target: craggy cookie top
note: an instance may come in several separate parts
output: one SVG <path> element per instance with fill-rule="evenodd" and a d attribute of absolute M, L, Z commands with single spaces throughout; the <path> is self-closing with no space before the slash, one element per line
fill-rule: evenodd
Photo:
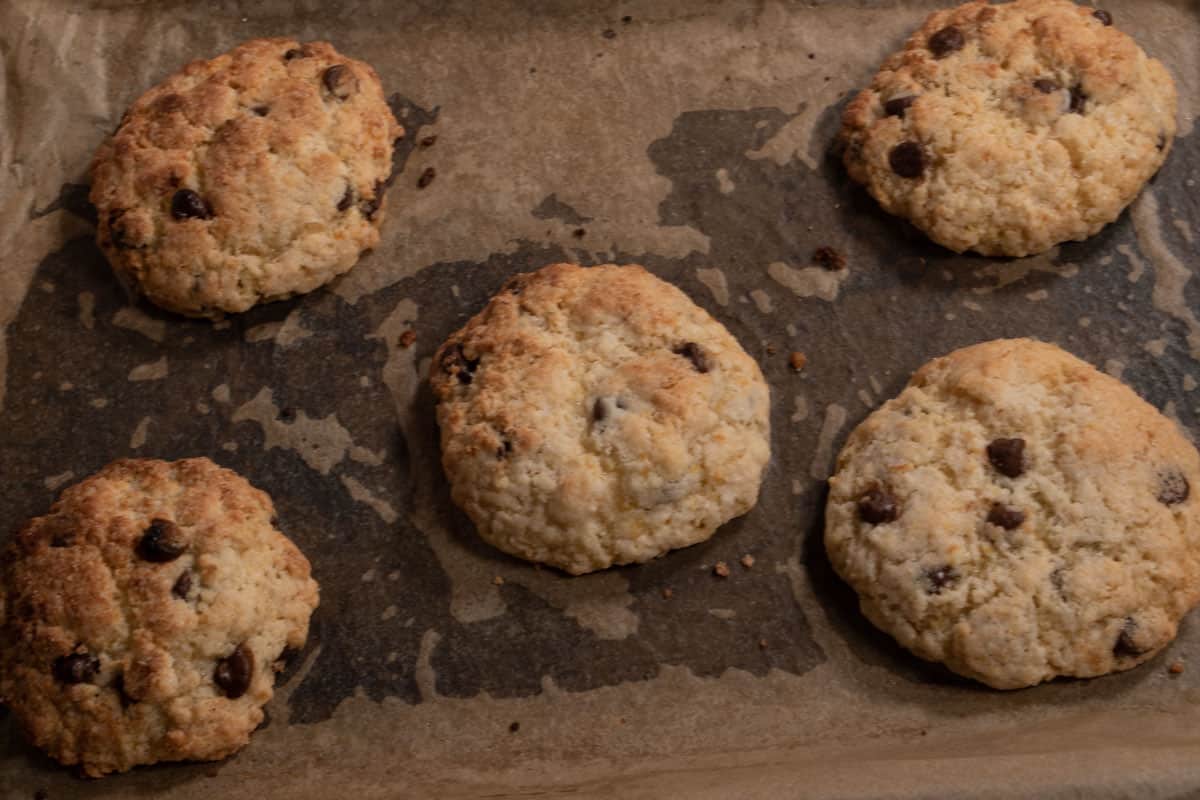
<path fill-rule="evenodd" d="M 91 199 L 99 211 L 98 242 L 119 274 L 131 280 L 156 304 L 183 314 L 205 316 L 244 311 L 255 304 L 309 291 L 351 268 L 362 251 L 377 244 L 394 140 L 404 133 L 386 104 L 378 76 L 368 64 L 343 56 L 327 43 L 261 38 L 210 60 L 193 62 L 139 98 L 127 112 L 119 128 L 98 151 L 93 162 Z"/>
<path fill-rule="evenodd" d="M 992 6 L 982 0 L 932 14 L 901 50 L 885 61 L 872 83 L 847 106 L 843 122 L 844 160 L 852 177 L 865 185 L 886 210 L 909 219 L 935 241 L 955 251 L 973 250 L 986 255 L 1022 256 L 1043 251 L 1060 242 L 1085 238 L 1115 219 L 1164 161 L 1176 130 L 1176 91 L 1168 71 L 1115 26 L 1111 15 L 1064 0 L 1025 0 Z"/>
<path fill-rule="evenodd" d="M 706 540 L 723 523 L 753 507 L 769 452 L 769 391 L 758 366 L 723 326 L 678 290 L 638 266 L 581 267 L 559 264 L 513 278 L 486 308 L 446 341 L 434 359 L 431 380 L 437 398 L 444 464 L 455 501 L 466 510 L 485 540 L 509 553 L 578 574 L 618 564 L 646 561 L 671 549 Z"/>
<path fill-rule="evenodd" d="M 203 458 L 178 461 L 120 460 L 64 492 L 47 515 L 31 520 L 7 547 L 0 562 L 0 695 L 36 745 L 64 764 L 79 764 L 86 774 L 95 776 L 161 760 L 222 758 L 240 748 L 263 718 L 262 707 L 273 695 L 274 665 L 285 647 L 298 648 L 305 642 L 310 614 L 318 603 L 318 589 L 304 555 L 272 525 L 273 507 L 269 498 L 236 474 Z"/>
<path fill-rule="evenodd" d="M 1173 639 L 1180 619 L 1200 598 L 1200 455 L 1171 422 L 1124 385 L 1056 347 L 1029 340 L 997 340 L 959 350 L 922 367 L 899 396 L 883 405 L 853 432 L 840 455 L 827 506 L 826 546 L 835 569 L 858 592 L 864 614 L 916 654 L 998 688 L 1019 688 L 1059 676 L 1091 676 L 1133 667 Z"/>

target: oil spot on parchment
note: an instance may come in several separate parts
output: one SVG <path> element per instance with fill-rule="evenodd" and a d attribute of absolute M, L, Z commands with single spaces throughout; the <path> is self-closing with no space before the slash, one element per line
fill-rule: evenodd
<path fill-rule="evenodd" d="M 273 391 L 265 386 L 251 399 L 237 408 L 230 419 L 235 423 L 249 421 L 259 424 L 264 436 L 263 449 L 285 448 L 298 453 L 308 466 L 322 474 L 328 474 L 333 467 L 340 463 L 354 443 L 351 434 L 338 420 L 336 413 L 320 418 L 311 418 L 304 409 L 282 409 L 273 401 Z"/>
<path fill-rule="evenodd" d="M 1170 248 L 1164 238 L 1158 200 L 1152 188 L 1146 187 L 1132 206 L 1132 217 L 1140 248 L 1153 265 L 1155 274 L 1152 301 L 1156 308 L 1183 323 L 1187 330 L 1186 339 L 1191 357 L 1200 361 L 1200 322 L 1186 297 L 1186 286 L 1192 276 L 1192 272 Z"/>
<path fill-rule="evenodd" d="M 145 416 L 138 423 L 131 435 L 128 447 L 132 450 L 137 450 L 144 446 L 146 442 L 150 425 L 153 417 Z"/>
<path fill-rule="evenodd" d="M 847 420 L 847 410 L 841 405 L 834 403 L 826 407 L 824 417 L 818 438 L 818 443 L 809 470 L 810 477 L 816 480 L 826 480 L 832 471 L 833 450 L 834 441 Z"/>
<path fill-rule="evenodd" d="M 168 357 L 164 356 L 154 361 L 142 364 L 133 367 L 128 374 L 127 379 L 134 382 L 160 380 L 166 378 L 169 373 Z"/>
<path fill-rule="evenodd" d="M 162 343 L 166 337 L 167 325 L 164 320 L 151 317 L 144 311 L 136 307 L 128 306 L 120 309 L 113 315 L 112 322 L 114 326 L 136 332 L 155 342 Z"/>
<path fill-rule="evenodd" d="M 722 306 L 728 306 L 730 298 L 727 279 L 723 271 L 716 268 L 700 268 L 696 270 L 697 279 L 710 290 L 717 303 Z"/>

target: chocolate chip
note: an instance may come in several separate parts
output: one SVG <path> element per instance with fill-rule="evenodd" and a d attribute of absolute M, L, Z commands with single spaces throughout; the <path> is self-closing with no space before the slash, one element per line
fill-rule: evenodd
<path fill-rule="evenodd" d="M 252 680 L 254 668 L 254 655 L 252 650 L 244 643 L 237 647 L 231 655 L 219 661 L 214 671 L 214 682 L 224 693 L 227 698 L 234 699 L 241 697 L 248 689 Z"/>
<path fill-rule="evenodd" d="M 889 154 L 889 164 L 893 172 L 901 177 L 913 179 L 920 177 L 925 169 L 925 153 L 920 144 L 914 141 L 904 141 L 892 148 Z"/>
<path fill-rule="evenodd" d="M 255 114 L 261 117 L 266 116 L 269 112 L 269 107 L 264 105 L 259 105 L 261 106 L 256 106 L 251 109 Z"/>
<path fill-rule="evenodd" d="M 861 495 L 856 503 L 859 516 L 864 522 L 874 525 L 890 522 L 898 518 L 899 514 L 899 508 L 895 497 L 885 489 L 874 485 Z"/>
<path fill-rule="evenodd" d="M 1113 654 L 1118 657 L 1137 657 L 1147 652 L 1147 648 L 1140 646 L 1135 639 L 1138 627 L 1136 621 L 1131 617 L 1126 617 L 1113 648 Z"/>
<path fill-rule="evenodd" d="M 959 581 L 960 577 L 959 573 L 952 567 L 948 565 L 931 570 L 925 572 L 926 589 L 927 593 L 936 595 L 941 593 L 942 589 L 951 586 Z"/>
<path fill-rule="evenodd" d="M 711 368 L 711 363 L 707 353 L 701 346 L 693 342 L 687 342 L 674 348 L 672 352 L 689 360 L 696 371 L 703 374 L 709 372 Z"/>
<path fill-rule="evenodd" d="M 812 259 L 813 263 L 829 271 L 840 271 L 846 269 L 846 259 L 839 251 L 832 247 L 827 246 L 823 246 L 814 251 Z"/>
<path fill-rule="evenodd" d="M 180 189 L 174 194 L 171 204 L 171 213 L 174 219 L 181 220 L 192 218 L 207 219 L 211 217 L 212 213 L 210 208 L 203 198 L 195 191 L 188 189 Z"/>
<path fill-rule="evenodd" d="M 68 655 L 56 658 L 52 666 L 52 674 L 59 682 L 71 684 L 90 682 L 94 679 L 100 668 L 99 658 L 87 653 L 73 653 Z"/>
<path fill-rule="evenodd" d="M 1020 438 L 999 438 L 992 441 L 987 447 L 987 456 L 992 466 L 999 472 L 1007 477 L 1016 478 L 1024 473 L 1024 455 L 1025 441 Z"/>
<path fill-rule="evenodd" d="M 327 68 L 322 75 L 322 82 L 330 95 L 340 100 L 345 100 L 358 91 L 358 81 L 352 71 L 344 65 L 338 64 Z"/>
<path fill-rule="evenodd" d="M 1042 78 L 1034 81 L 1032 85 L 1038 91 L 1044 94 L 1049 94 L 1059 90 L 1061 88 L 1055 81 L 1048 79 Z"/>
<path fill-rule="evenodd" d="M 1176 505 L 1187 500 L 1190 494 L 1190 484 L 1184 475 L 1176 469 L 1171 469 L 1159 473 L 1159 488 L 1156 497 L 1159 502 L 1168 506 Z"/>
<path fill-rule="evenodd" d="M 987 521 L 992 524 L 1007 530 L 1012 530 L 1022 525 L 1025 520 L 1026 516 L 1024 512 L 1018 509 L 998 503 L 992 505 L 987 517 Z"/>
<path fill-rule="evenodd" d="M 956 27 L 951 25 L 943 28 L 932 35 L 928 41 L 928 47 L 937 60 L 963 48 L 965 44 L 965 39 L 961 31 Z"/>
<path fill-rule="evenodd" d="M 416 185 L 418 189 L 423 189 L 430 185 L 436 177 L 436 169 L 432 166 L 425 168 L 419 177 Z"/>
<path fill-rule="evenodd" d="M 1082 90 L 1081 86 L 1078 85 L 1071 88 L 1070 93 L 1069 112 L 1079 114 L 1083 114 L 1088 96 Z"/>
<path fill-rule="evenodd" d="M 303 50 L 296 48 L 291 48 L 284 53 L 283 57 L 286 62 L 304 56 Z"/>
<path fill-rule="evenodd" d="M 886 116 L 893 116 L 904 117 L 907 110 L 917 99 L 915 95 L 908 95 L 891 99 L 886 102 L 883 107 Z"/>
<path fill-rule="evenodd" d="M 470 384 L 473 379 L 473 375 L 479 363 L 479 359 L 468 359 L 461 344 L 456 344 L 443 354 L 441 361 L 442 370 L 447 374 L 456 374 L 461 384 Z"/>
<path fill-rule="evenodd" d="M 172 587 L 172 594 L 181 599 L 185 600 L 192 587 L 193 579 L 190 571 L 184 571 L 177 579 Z"/>
<path fill-rule="evenodd" d="M 420 140 L 420 146 L 424 148 L 432 147 L 436 143 L 437 139 L 437 135 L 429 135 Z"/>
<path fill-rule="evenodd" d="M 154 519 L 144 533 L 137 546 L 137 554 L 144 560 L 156 563 L 164 563 L 172 561 L 179 557 L 187 549 L 187 541 L 178 525 L 172 521 L 160 519 Z"/>
<path fill-rule="evenodd" d="M 339 201 L 336 207 L 339 212 L 343 212 L 350 208 L 354 201 L 354 195 L 353 188 L 348 184 L 342 197 Z"/>
<path fill-rule="evenodd" d="M 1104 10 L 1097 9 L 1093 12 L 1093 16 L 1105 26 L 1111 26 L 1113 23 L 1113 19 L 1110 13 Z"/>

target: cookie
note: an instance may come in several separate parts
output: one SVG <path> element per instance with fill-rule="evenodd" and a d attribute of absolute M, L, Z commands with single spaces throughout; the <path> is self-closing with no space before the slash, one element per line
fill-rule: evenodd
<path fill-rule="evenodd" d="M 899 52 L 886 60 L 870 85 L 846 107 L 841 134 L 846 168 L 890 213 L 907 218 L 934 241 L 956 252 L 971 251 L 991 256 L 1022 256 L 1042 252 L 1063 241 L 1085 239 L 1116 219 L 1166 159 L 1176 130 L 1176 88 L 1167 70 L 1116 27 L 1110 14 L 1064 0 L 1024 0 L 992 6 L 982 0 L 932 14 Z"/>
<path fill-rule="evenodd" d="M 1053 345 L 1020 339 L 991 341 L 962 349 L 922 366 L 901 394 L 870 415 L 849 437 L 830 482 L 824 543 L 835 570 L 857 591 L 864 615 L 914 653 L 998 689 L 1019 688 L 1062 676 L 1088 677 L 1131 668 L 1149 659 L 1174 638 L 1180 618 L 1200 600 L 1200 455 L 1174 424 L 1121 383 Z"/>
<path fill-rule="evenodd" d="M 304 555 L 271 524 L 274 511 L 270 498 L 238 475 L 201 457 L 171 463 L 154 460 L 119 460 L 64 492 L 47 515 L 30 520 L 8 545 L 0 562 L 0 695 L 33 743 L 64 764 L 77 765 L 91 777 L 160 761 L 220 759 L 240 749 L 263 718 L 262 706 L 272 697 L 276 663 L 285 647 L 298 649 L 306 640 L 310 615 L 318 602 L 318 589 Z"/>
<path fill-rule="evenodd" d="M 378 75 L 368 64 L 341 55 L 330 44 L 281 38 L 253 40 L 211 60 L 193 62 L 140 97 L 127 112 L 113 136 L 99 148 L 92 165 L 91 199 L 98 211 L 97 241 L 118 275 L 159 306 L 189 316 L 214 317 L 313 290 L 353 267 L 363 250 L 376 246 L 385 211 L 384 191 L 391 171 L 393 142 L 404 133 L 386 103 Z"/>
<path fill-rule="evenodd" d="M 580 574 L 619 564 L 642 562 L 710 538 L 720 525 L 754 507 L 769 452 L 769 391 L 759 368 L 724 327 L 675 288 L 636 265 L 583 267 L 560 263 L 514 278 L 437 352 L 430 372 L 441 433 L 443 463 L 455 502 L 464 509 L 486 541 L 512 555 Z"/>

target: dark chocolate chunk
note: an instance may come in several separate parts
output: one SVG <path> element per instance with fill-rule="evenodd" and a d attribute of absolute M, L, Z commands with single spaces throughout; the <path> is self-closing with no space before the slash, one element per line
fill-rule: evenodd
<path fill-rule="evenodd" d="M 1079 114 L 1083 114 L 1088 97 L 1083 91 L 1081 87 L 1077 85 L 1071 88 L 1070 95 L 1069 112 Z"/>
<path fill-rule="evenodd" d="M 358 91 L 358 81 L 352 71 L 344 65 L 338 64 L 327 68 L 322 75 L 322 82 L 330 95 L 340 100 L 345 100 Z"/>
<path fill-rule="evenodd" d="M 437 173 L 435 167 L 431 166 L 425 168 L 419 177 L 416 185 L 418 189 L 422 189 L 431 184 L 436 177 Z"/>
<path fill-rule="evenodd" d="M 1105 26 L 1111 26 L 1113 23 L 1113 19 L 1110 13 L 1104 10 L 1098 9 L 1093 12 L 1093 16 Z"/>
<path fill-rule="evenodd" d="M 1025 441 L 1020 438 L 999 438 L 992 441 L 987 447 L 987 456 L 992 466 L 1003 475 L 1013 478 L 1020 476 L 1024 471 L 1024 455 Z"/>
<path fill-rule="evenodd" d="M 179 557 L 187 549 L 187 540 L 179 526 L 172 521 L 160 519 L 154 519 L 144 533 L 137 546 L 137 554 L 141 559 L 155 563 L 164 563 L 172 561 Z"/>
<path fill-rule="evenodd" d="M 1156 497 L 1159 502 L 1168 506 L 1176 505 L 1187 500 L 1190 494 L 1190 484 L 1184 475 L 1177 470 L 1171 469 L 1159 472 L 1159 488 Z"/>
<path fill-rule="evenodd" d="M 861 495 L 856 503 L 859 516 L 863 521 L 873 525 L 894 521 L 899 515 L 899 508 L 895 497 L 885 489 L 878 486 L 873 486 Z"/>
<path fill-rule="evenodd" d="M 917 99 L 915 95 L 908 95 L 891 99 L 886 102 L 883 107 L 886 116 L 893 116 L 904 117 L 907 110 Z"/>
<path fill-rule="evenodd" d="M 70 684 L 90 682 L 94 679 L 100 668 L 100 663 L 98 658 L 88 653 L 74 653 L 56 658 L 52 666 L 52 674 L 60 682 Z"/>
<path fill-rule="evenodd" d="M 283 57 L 286 62 L 304 56 L 303 50 L 296 48 L 291 48 L 285 52 Z"/>
<path fill-rule="evenodd" d="M 928 41 L 928 47 L 937 60 L 963 48 L 965 44 L 965 37 L 957 27 L 951 25 L 943 28 L 932 35 Z"/>
<path fill-rule="evenodd" d="M 172 587 L 172 594 L 181 599 L 185 600 L 192 587 L 193 579 L 190 571 L 184 571 L 177 579 Z"/>
<path fill-rule="evenodd" d="M 343 212 L 350 208 L 354 201 L 354 195 L 353 188 L 348 184 L 342 197 L 339 201 L 336 207 L 339 212 Z"/>
<path fill-rule="evenodd" d="M 696 371 L 700 373 L 706 373 L 710 371 L 711 367 L 711 363 L 707 353 L 701 346 L 693 342 L 687 342 L 674 348 L 672 352 L 689 360 Z"/>
<path fill-rule="evenodd" d="M 952 567 L 948 565 L 934 569 L 925 571 L 926 589 L 929 594 L 940 594 L 943 588 L 951 586 L 959 581 L 960 577 L 959 573 Z"/>
<path fill-rule="evenodd" d="M 889 164 L 893 172 L 901 177 L 913 179 L 920 177 L 925 171 L 925 153 L 920 144 L 914 141 L 904 141 L 892 148 L 889 154 Z"/>
<path fill-rule="evenodd" d="M 174 194 L 171 204 L 171 213 L 174 219 L 181 220 L 192 218 L 207 219 L 211 217 L 212 213 L 210 208 L 203 198 L 195 191 L 188 189 L 180 189 Z"/>
<path fill-rule="evenodd" d="M 626 15 L 621 18 L 622 23 L 627 24 L 631 23 L 634 18 L 630 15 Z"/>
<path fill-rule="evenodd" d="M 218 662 L 214 671 L 214 682 L 229 699 L 236 699 L 245 694 L 251 683 L 254 670 L 254 655 L 252 650 L 244 643 L 236 648 L 232 654 Z"/>
<path fill-rule="evenodd" d="M 461 344 L 456 344 L 446 351 L 441 360 L 441 366 L 443 371 L 448 374 L 456 374 L 459 381 L 463 384 L 470 384 L 473 379 L 473 375 L 479 363 L 479 359 L 472 360 L 467 358 Z"/>
<path fill-rule="evenodd" d="M 1026 517 L 1025 513 L 1018 509 L 998 503 L 994 503 L 987 516 L 987 522 L 1007 530 L 1013 530 L 1022 525 Z"/>
<path fill-rule="evenodd" d="M 812 259 L 814 264 L 830 271 L 840 271 L 846 268 L 846 257 L 833 247 L 823 246 L 814 251 Z"/>
<path fill-rule="evenodd" d="M 1038 91 L 1044 94 L 1049 94 L 1059 90 L 1061 88 L 1055 81 L 1048 79 L 1042 78 L 1034 81 L 1032 85 Z"/>
<path fill-rule="evenodd" d="M 1113 654 L 1118 657 L 1135 657 L 1144 654 L 1148 650 L 1136 643 L 1137 623 L 1132 617 L 1126 617 L 1113 648 Z"/>

